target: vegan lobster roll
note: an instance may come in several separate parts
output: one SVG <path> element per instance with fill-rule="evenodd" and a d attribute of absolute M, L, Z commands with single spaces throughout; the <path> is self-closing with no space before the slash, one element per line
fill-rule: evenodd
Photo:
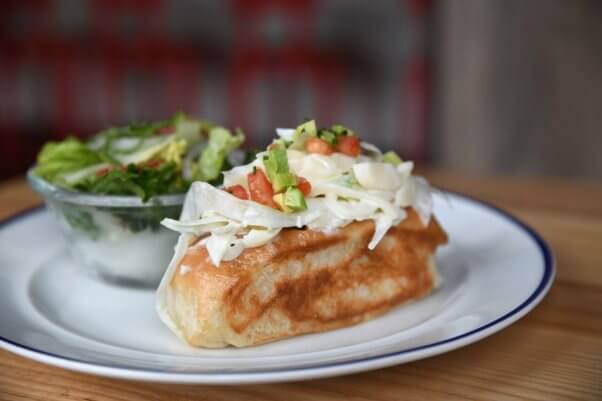
<path fill-rule="evenodd" d="M 353 131 L 340 125 L 318 130 L 314 121 L 309 121 L 294 129 L 277 129 L 278 138 L 250 164 L 224 172 L 223 188 L 217 188 L 202 182 L 195 182 L 189 189 L 180 220 L 164 219 L 163 225 L 181 233 L 174 255 L 157 291 L 157 308 L 162 321 L 183 340 L 193 346 L 216 348 L 232 345 L 239 347 L 255 345 L 302 334 L 319 332 L 352 325 L 376 317 L 403 303 L 423 297 L 437 287 L 439 280 L 434 257 L 437 247 L 447 242 L 447 236 L 432 214 L 431 190 L 423 178 L 411 175 L 414 163 L 402 160 L 393 152 L 382 153 L 372 145 L 361 141 Z"/>

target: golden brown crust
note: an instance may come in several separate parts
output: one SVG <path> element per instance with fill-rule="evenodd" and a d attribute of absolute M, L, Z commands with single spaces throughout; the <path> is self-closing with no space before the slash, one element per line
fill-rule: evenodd
<path fill-rule="evenodd" d="M 246 249 L 237 259 L 212 266 L 205 247 L 193 245 L 180 262 L 190 270 L 182 274 L 178 267 L 168 288 L 168 312 L 189 343 L 196 346 L 219 347 L 228 345 L 247 346 L 305 333 L 323 331 L 358 323 L 383 313 L 400 303 L 426 295 L 434 286 L 433 272 L 429 265 L 436 247 L 447 242 L 447 236 L 433 217 L 426 228 L 413 211 L 408 210 L 408 218 L 389 230 L 373 252 L 366 248 L 375 229 L 371 221 L 355 222 L 331 234 L 304 229 L 285 229 L 271 242 L 261 247 Z"/>

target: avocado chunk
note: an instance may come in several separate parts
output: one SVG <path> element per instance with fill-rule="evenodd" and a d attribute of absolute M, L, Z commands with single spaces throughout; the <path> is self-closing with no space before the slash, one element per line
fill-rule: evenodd
<path fill-rule="evenodd" d="M 305 210 L 307 207 L 303 193 L 297 188 L 293 187 L 289 187 L 284 193 L 279 193 L 273 196 L 273 200 L 276 202 L 283 212 L 287 213 L 291 213 Z"/>
<path fill-rule="evenodd" d="M 306 141 L 310 138 L 317 136 L 318 132 L 315 120 L 310 120 L 300 125 L 296 128 L 292 138 L 292 143 L 290 144 L 290 148 L 296 150 L 304 150 Z"/>
<path fill-rule="evenodd" d="M 277 173 L 274 177 L 272 181 L 272 186 L 275 192 L 281 192 L 288 187 L 296 186 L 296 179 L 294 175 L 290 173 Z"/>
<path fill-rule="evenodd" d="M 278 205 L 283 212 L 288 213 L 292 213 L 294 210 L 286 206 L 285 201 L 285 194 L 283 193 L 279 193 L 273 196 L 273 198 L 274 202 Z"/>
<path fill-rule="evenodd" d="M 304 133 L 311 136 L 317 136 L 317 127 L 315 121 L 316 120 L 310 120 L 300 125 L 296 128 L 295 133 L 292 140 L 296 140 L 298 137 Z"/>
<path fill-rule="evenodd" d="M 271 148 L 263 161 L 268 178 L 270 181 L 275 192 L 280 192 L 288 187 L 296 185 L 296 179 L 294 175 L 290 173 L 286 151 L 284 147 L 276 145 Z"/>
<path fill-rule="evenodd" d="M 301 190 L 295 187 L 289 187 L 284 194 L 284 205 L 288 208 L 294 211 L 301 211 L 307 209 L 307 205 L 305 201 L 305 198 Z"/>
<path fill-rule="evenodd" d="M 264 156 L 263 161 L 266 173 L 270 181 L 273 181 L 274 177 L 279 173 L 288 172 L 288 162 L 286 152 L 282 147 L 278 146 L 274 146 L 268 150 L 267 156 Z"/>
<path fill-rule="evenodd" d="M 402 163 L 402 161 L 400 157 L 394 152 L 390 151 L 383 154 L 382 159 L 383 162 L 391 164 L 395 166 L 396 166 Z"/>

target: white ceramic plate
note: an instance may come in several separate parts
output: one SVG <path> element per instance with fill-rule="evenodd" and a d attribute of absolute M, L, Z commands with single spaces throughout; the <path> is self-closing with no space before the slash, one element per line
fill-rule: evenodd
<path fill-rule="evenodd" d="M 442 287 L 423 300 L 399 307 L 377 319 L 352 327 L 319 334 L 306 335 L 253 348 L 213 350 L 192 348 L 180 342 L 159 320 L 154 309 L 153 291 L 124 289 L 100 282 L 85 275 L 66 257 L 65 246 L 50 215 L 42 208 L 31 210 L 4 222 L 0 228 L 0 347 L 35 360 L 68 369 L 117 378 L 166 382 L 226 384 L 299 380 L 353 373 L 411 361 L 450 351 L 481 339 L 507 326 L 526 314 L 542 299 L 553 281 L 554 267 L 550 250 L 535 232 L 506 213 L 480 202 L 458 195 L 448 194 L 447 201 L 440 196 L 435 197 L 435 213 L 452 240 L 450 244 L 440 249 L 437 259 L 443 279 Z"/>

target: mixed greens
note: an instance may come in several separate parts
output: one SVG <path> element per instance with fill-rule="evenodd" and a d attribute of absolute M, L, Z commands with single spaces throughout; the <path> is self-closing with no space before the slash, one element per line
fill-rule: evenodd
<path fill-rule="evenodd" d="M 73 204 L 51 204 L 64 218 L 70 226 L 94 240 L 98 239 L 102 234 L 100 218 L 103 212 L 109 213 L 122 227 L 133 233 L 146 230 L 157 231 L 160 227 L 160 221 L 166 217 L 178 217 L 182 206 L 167 206 L 152 198 L 162 195 L 185 193 L 193 181 L 204 181 L 218 186 L 223 179 L 221 172 L 232 167 L 230 153 L 242 144 L 245 135 L 239 130 L 231 130 L 179 113 L 169 119 L 150 123 L 138 123 L 120 127 L 113 127 L 100 132 L 87 141 L 72 137 L 59 142 L 49 142 L 40 151 L 33 174 L 55 185 L 68 190 L 94 194 L 136 196 L 148 205 L 140 208 L 96 207 Z M 255 155 L 249 151 L 247 157 L 238 157 L 240 162 L 246 162 L 247 158 Z"/>
<path fill-rule="evenodd" d="M 229 153 L 240 146 L 245 137 L 239 129 L 233 133 L 225 128 L 179 113 L 169 119 L 153 123 L 133 124 L 122 127 L 113 127 L 100 132 L 87 142 L 71 137 L 59 142 L 48 142 L 39 153 L 34 173 L 52 183 L 67 189 L 97 194 L 118 195 L 135 195 L 146 201 L 157 195 L 184 193 L 193 181 L 204 181 L 219 185 L 222 171 L 232 167 L 227 158 Z"/>

